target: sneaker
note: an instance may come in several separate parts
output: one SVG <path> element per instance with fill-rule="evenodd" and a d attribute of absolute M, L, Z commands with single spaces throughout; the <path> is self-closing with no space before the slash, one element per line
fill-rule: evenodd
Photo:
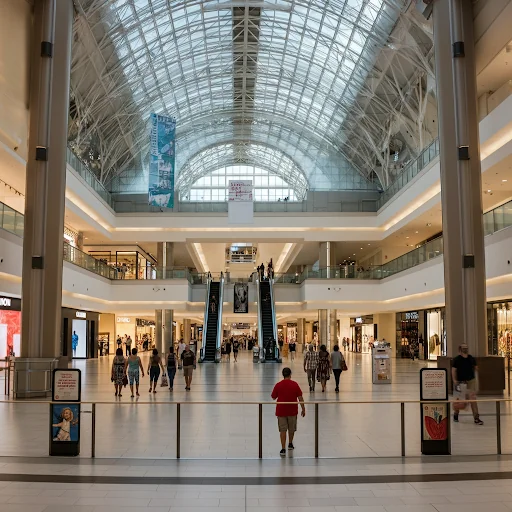
<path fill-rule="evenodd" d="M 294 450 L 294 446 L 293 443 L 289 443 L 288 446 L 288 450 Z"/>
<path fill-rule="evenodd" d="M 280 452 L 280 456 L 282 457 L 286 456 L 286 450 L 284 449 L 283 448 Z"/>
<path fill-rule="evenodd" d="M 455 413 L 453 417 L 454 421 L 455 422 L 459 422 L 459 417 L 458 413 Z"/>
<path fill-rule="evenodd" d="M 339 388 L 335 388 L 335 392 L 338 393 L 339 393 Z"/>
<path fill-rule="evenodd" d="M 485 423 L 478 417 L 474 419 L 474 423 L 478 425 L 482 425 Z"/>

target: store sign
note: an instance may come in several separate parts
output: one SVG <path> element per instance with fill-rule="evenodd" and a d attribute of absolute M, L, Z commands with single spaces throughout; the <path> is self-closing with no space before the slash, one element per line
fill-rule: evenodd
<path fill-rule="evenodd" d="M 53 401 L 66 402 L 75 402 L 80 401 L 80 383 L 81 377 L 80 370 L 74 369 L 68 369 L 64 370 L 58 369 L 54 371 L 53 378 Z"/>
<path fill-rule="evenodd" d="M 0 297 L 0 307 L 8 307 L 10 308 L 12 303 L 12 299 L 7 297 Z"/>
<path fill-rule="evenodd" d="M 406 320 L 417 321 L 419 320 L 419 313 L 417 312 L 409 312 L 405 313 L 405 318 Z"/>
<path fill-rule="evenodd" d="M 447 387 L 447 374 L 445 369 L 428 369 L 426 368 L 421 370 L 421 391 L 420 400 L 447 400 L 448 396 Z"/>
<path fill-rule="evenodd" d="M 119 323 L 131 323 L 131 318 L 127 317 L 117 317 L 116 322 Z"/>
<path fill-rule="evenodd" d="M 80 318 L 85 319 L 87 318 L 87 313 L 82 311 L 76 311 L 76 318 Z"/>
<path fill-rule="evenodd" d="M 228 200 L 231 202 L 253 202 L 253 186 L 252 181 L 248 180 L 230 180 L 228 189 L 229 193 Z"/>
<path fill-rule="evenodd" d="M 357 324 L 361 324 L 363 323 L 363 319 L 361 317 L 357 317 L 356 319 L 355 317 L 355 323 Z"/>

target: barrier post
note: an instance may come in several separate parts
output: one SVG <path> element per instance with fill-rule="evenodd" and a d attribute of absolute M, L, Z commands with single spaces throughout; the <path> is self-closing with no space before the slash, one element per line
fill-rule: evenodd
<path fill-rule="evenodd" d="M 91 457 L 95 459 L 95 450 L 96 428 L 96 405 L 94 402 L 92 405 L 92 416 L 91 420 L 92 424 L 91 437 Z"/>
<path fill-rule="evenodd" d="M 401 408 L 401 457 L 405 457 L 406 453 L 405 436 L 405 403 L 403 402 L 400 404 Z"/>
<path fill-rule="evenodd" d="M 176 429 L 176 458 L 180 460 L 180 440 L 181 432 L 180 434 L 181 424 L 181 417 L 180 419 L 181 412 L 181 404 L 177 402 L 177 411 L 176 418 L 177 422 Z"/>
<path fill-rule="evenodd" d="M 262 437 L 263 419 L 263 404 L 260 403 L 259 406 L 259 458 L 262 459 L 263 455 L 263 441 Z"/>
<path fill-rule="evenodd" d="M 315 402 L 315 458 L 319 458 L 319 404 Z"/>
<path fill-rule="evenodd" d="M 496 424 L 497 446 L 497 454 L 500 455 L 502 454 L 501 435 L 501 405 L 500 401 L 496 401 Z"/>

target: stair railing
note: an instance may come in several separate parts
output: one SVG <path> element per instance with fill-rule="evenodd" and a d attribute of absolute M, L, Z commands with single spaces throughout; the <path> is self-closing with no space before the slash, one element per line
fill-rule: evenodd
<path fill-rule="evenodd" d="M 260 280 L 259 275 L 256 279 L 257 293 L 257 308 L 258 320 L 257 324 L 258 328 L 258 336 L 259 356 L 260 362 L 265 362 L 265 355 L 263 334 L 262 323 L 262 314 L 261 299 L 260 284 Z"/>
<path fill-rule="evenodd" d="M 216 343 L 215 362 L 220 364 L 221 360 L 221 347 L 223 336 L 223 325 L 222 321 L 223 311 L 224 287 L 224 275 L 221 271 L 219 290 L 218 312 L 217 327 L 217 336 Z"/>
<path fill-rule="evenodd" d="M 274 281 L 273 277 L 269 279 L 269 283 L 271 308 L 273 331 L 273 337 L 275 341 L 275 358 L 277 362 L 282 362 L 280 355 L 278 340 L 278 332 L 276 316 L 275 300 L 274 296 L 273 285 Z"/>
<path fill-rule="evenodd" d="M 199 361 L 201 364 L 204 360 L 206 353 L 207 333 L 208 319 L 209 311 L 210 289 L 212 278 L 210 272 L 207 275 L 207 280 L 205 306 L 204 319 L 202 339 L 202 346 L 200 350 L 200 356 Z"/>

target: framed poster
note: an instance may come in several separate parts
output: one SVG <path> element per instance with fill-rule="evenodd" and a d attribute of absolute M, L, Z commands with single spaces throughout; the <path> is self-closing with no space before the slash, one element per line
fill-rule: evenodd
<path fill-rule="evenodd" d="M 244 283 L 235 283 L 234 288 L 234 313 L 248 313 L 248 284 Z"/>

